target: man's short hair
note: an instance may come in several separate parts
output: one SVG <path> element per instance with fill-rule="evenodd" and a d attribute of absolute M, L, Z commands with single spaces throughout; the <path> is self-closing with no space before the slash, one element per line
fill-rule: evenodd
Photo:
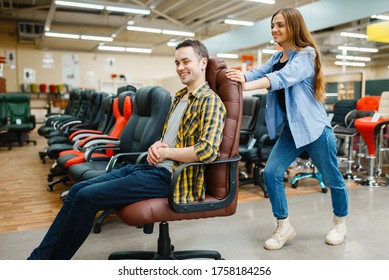
<path fill-rule="evenodd" d="M 209 60 L 209 56 L 208 51 L 204 44 L 201 41 L 192 39 L 186 39 L 177 44 L 175 49 L 177 50 L 183 47 L 192 47 L 199 61 L 203 58 L 205 58 L 208 60 Z"/>

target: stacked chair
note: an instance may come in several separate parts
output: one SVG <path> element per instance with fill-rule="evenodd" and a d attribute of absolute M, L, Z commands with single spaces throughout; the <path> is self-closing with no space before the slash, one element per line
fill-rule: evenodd
<path fill-rule="evenodd" d="M 207 79 L 210 86 L 221 98 L 227 108 L 227 116 L 223 132 L 223 137 L 220 149 L 220 156 L 213 162 L 206 165 L 205 177 L 206 183 L 206 200 L 181 205 L 174 202 L 173 197 L 173 192 L 180 172 L 188 166 L 203 164 L 199 162 L 182 164 L 173 175 L 168 198 L 155 198 L 133 203 L 116 211 L 117 215 L 129 226 L 143 226 L 144 233 L 152 234 L 154 223 L 159 223 L 158 251 L 141 252 L 137 251 L 115 252 L 110 255 L 108 259 L 180 259 L 201 258 L 222 259 L 220 252 L 209 250 L 197 250 L 175 251 L 169 236 L 169 222 L 205 218 L 229 216 L 235 213 L 237 205 L 238 183 L 239 140 L 242 117 L 242 93 L 240 84 L 232 81 L 225 77 L 227 67 L 223 60 L 212 58 L 208 61 L 207 72 Z"/>
<path fill-rule="evenodd" d="M 47 152 L 48 157 L 56 160 L 48 175 L 48 181 L 51 182 L 48 186 L 48 191 L 52 191 L 54 186 L 55 185 L 61 182 L 66 182 L 68 179 L 67 175 L 67 170 L 70 164 L 79 163 L 83 162 L 85 158 L 85 149 L 89 146 L 93 144 L 96 137 L 102 137 L 102 133 L 98 131 L 91 136 L 89 131 L 84 138 L 77 137 L 76 143 L 62 143 L 54 144 L 48 147 Z M 135 93 L 134 91 L 127 91 L 122 93 L 112 101 L 112 114 L 114 121 L 112 127 L 109 128 L 109 134 L 104 134 L 114 138 L 119 137 L 122 131 L 132 114 L 132 99 Z M 112 156 L 113 154 L 112 150 L 107 150 L 106 153 L 100 153 L 98 157 L 105 157 Z M 54 181 L 52 181 L 54 176 L 62 176 L 61 178 Z M 68 164 L 69 165 L 61 164 L 66 158 L 66 161 L 70 160 Z M 106 108 L 102 108 L 100 109 L 106 112 Z M 109 121 L 109 118 L 105 116 L 105 120 Z"/>

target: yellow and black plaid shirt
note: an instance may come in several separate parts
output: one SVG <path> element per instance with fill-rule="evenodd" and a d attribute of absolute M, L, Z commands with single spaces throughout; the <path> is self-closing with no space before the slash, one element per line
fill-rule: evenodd
<path fill-rule="evenodd" d="M 219 153 L 219 148 L 222 138 L 222 134 L 224 126 L 224 121 L 226 114 L 226 110 L 222 101 L 210 88 L 207 82 L 189 94 L 188 99 L 188 104 L 183 114 L 179 127 L 176 144 L 175 148 L 181 148 L 193 146 L 199 160 L 205 163 L 215 160 Z M 185 169 L 181 174 L 178 180 L 174 195 L 174 199 L 176 203 L 187 203 L 193 201 L 204 199 L 205 195 L 204 166 L 192 166 Z M 172 113 L 183 96 L 188 92 L 186 88 L 176 94 L 169 112 L 167 119 L 169 119 Z M 173 173 L 182 162 L 173 162 Z M 165 133 L 168 122 L 165 122 L 162 136 Z"/>

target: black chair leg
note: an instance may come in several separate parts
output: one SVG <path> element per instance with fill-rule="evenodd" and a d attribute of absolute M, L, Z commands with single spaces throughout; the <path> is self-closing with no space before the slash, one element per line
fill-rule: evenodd
<path fill-rule="evenodd" d="M 95 221 L 93 229 L 94 233 L 100 233 L 101 231 L 102 226 L 103 222 L 112 212 L 108 210 L 104 210 L 104 211 Z"/>

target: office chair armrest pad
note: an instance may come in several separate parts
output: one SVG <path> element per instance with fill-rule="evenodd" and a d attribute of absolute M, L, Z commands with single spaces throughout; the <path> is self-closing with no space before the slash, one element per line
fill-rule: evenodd
<path fill-rule="evenodd" d="M 109 150 L 107 149 L 114 150 L 120 150 L 120 147 L 117 145 L 95 145 L 97 146 L 92 146 L 86 149 L 86 150 L 84 153 L 84 158 L 86 162 L 91 160 L 93 153 L 99 150 Z"/>
<path fill-rule="evenodd" d="M 194 212 L 214 210 L 220 209 L 225 207 L 231 203 L 235 198 L 237 191 L 237 187 L 238 183 L 237 176 L 238 163 L 241 158 L 242 157 L 238 155 L 231 158 L 223 159 L 218 159 L 212 162 L 208 163 L 198 162 L 186 163 L 182 164 L 177 168 L 173 174 L 169 190 L 168 199 L 170 207 L 176 212 L 182 213 L 189 212 Z M 208 165 L 219 164 L 221 163 L 226 163 L 230 166 L 229 169 L 229 192 L 226 197 L 220 200 L 209 202 L 196 201 L 196 202 L 184 204 L 177 204 L 174 200 L 174 190 L 176 186 L 179 176 L 186 167 L 197 165 Z"/>
<path fill-rule="evenodd" d="M 88 148 L 94 145 L 98 145 L 111 144 L 118 145 L 120 141 L 119 140 L 118 138 L 113 137 L 105 135 L 94 135 L 84 139 L 79 143 L 79 147 L 84 148 Z"/>
<path fill-rule="evenodd" d="M 111 172 L 118 159 L 125 156 L 128 157 L 132 156 L 137 158 L 143 153 L 139 152 L 130 152 L 126 153 L 120 153 L 115 155 L 111 157 L 109 163 L 108 163 L 106 168 L 107 172 Z"/>

